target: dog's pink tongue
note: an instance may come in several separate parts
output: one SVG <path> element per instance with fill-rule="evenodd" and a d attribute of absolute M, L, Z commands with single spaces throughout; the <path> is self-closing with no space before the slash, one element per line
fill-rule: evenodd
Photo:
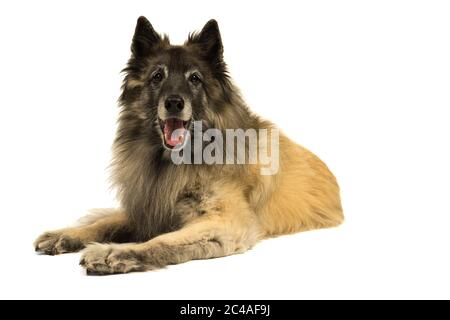
<path fill-rule="evenodd" d="M 178 119 L 167 119 L 164 125 L 164 134 L 167 145 L 168 144 L 173 147 L 183 143 L 186 132 L 186 130 L 183 125 L 183 121 Z"/>

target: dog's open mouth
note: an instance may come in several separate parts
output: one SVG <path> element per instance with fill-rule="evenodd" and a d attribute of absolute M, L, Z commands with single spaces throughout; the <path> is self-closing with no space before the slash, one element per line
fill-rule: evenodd
<path fill-rule="evenodd" d="M 190 124 L 190 121 L 185 121 L 181 119 L 175 118 L 169 118 L 165 120 L 158 119 L 163 133 L 165 146 L 169 148 L 172 148 L 183 145 L 184 142 L 187 136 Z"/>

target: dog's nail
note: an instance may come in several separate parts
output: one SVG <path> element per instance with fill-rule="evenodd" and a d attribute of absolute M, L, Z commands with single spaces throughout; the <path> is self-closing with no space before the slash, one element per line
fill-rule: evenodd
<path fill-rule="evenodd" d="M 86 269 L 86 274 L 89 276 L 98 276 L 102 275 L 102 273 L 89 269 Z"/>

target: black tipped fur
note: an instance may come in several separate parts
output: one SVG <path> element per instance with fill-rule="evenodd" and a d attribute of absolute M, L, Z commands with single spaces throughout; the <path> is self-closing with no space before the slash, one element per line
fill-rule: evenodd
<path fill-rule="evenodd" d="M 120 201 L 129 215 L 133 225 L 137 227 L 137 241 L 143 241 L 162 233 L 178 229 L 181 225 L 179 214 L 175 210 L 175 204 L 180 195 L 195 179 L 209 171 L 220 170 L 219 166 L 212 166 L 206 169 L 196 166 L 174 166 L 164 154 L 159 126 L 157 109 L 162 99 L 169 94 L 176 94 L 184 97 L 192 107 L 192 118 L 203 122 L 204 128 L 258 128 L 259 124 L 257 117 L 251 114 L 243 102 L 238 91 L 231 83 L 223 57 L 223 47 L 219 29 L 216 20 L 210 20 L 199 33 L 192 33 L 183 46 L 171 45 L 167 37 L 157 39 L 155 30 L 145 18 L 139 18 L 137 32 L 133 41 L 142 40 L 152 46 L 145 46 L 143 53 L 148 51 L 147 55 L 136 55 L 134 51 L 124 71 L 125 76 L 120 103 L 122 107 L 114 148 L 113 173 L 112 179 L 119 192 Z M 195 69 L 202 75 L 201 85 L 194 88 L 185 77 L 186 72 Z M 165 66 L 167 74 L 159 87 L 152 83 L 151 76 L 161 65 Z"/>
<path fill-rule="evenodd" d="M 137 57 L 143 57 L 148 55 L 156 44 L 161 41 L 161 37 L 156 32 L 153 28 L 151 24 L 145 17 L 141 16 L 138 19 L 132 43 L 131 49 L 133 54 Z"/>

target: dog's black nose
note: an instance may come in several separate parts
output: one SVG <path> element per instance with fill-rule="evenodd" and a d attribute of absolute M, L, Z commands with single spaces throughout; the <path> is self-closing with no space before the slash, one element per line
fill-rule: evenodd
<path fill-rule="evenodd" d="M 184 107 L 184 101 L 181 97 L 176 95 L 172 95 L 167 98 L 165 102 L 165 107 L 169 113 L 176 113 L 182 111 Z"/>

